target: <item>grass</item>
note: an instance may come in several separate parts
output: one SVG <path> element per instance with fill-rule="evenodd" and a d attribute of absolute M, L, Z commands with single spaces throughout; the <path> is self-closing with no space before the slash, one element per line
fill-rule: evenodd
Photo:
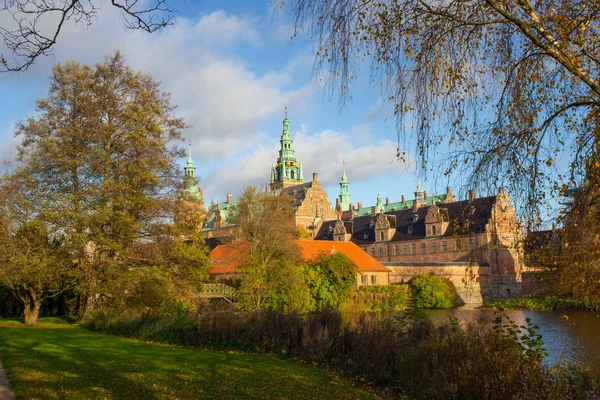
<path fill-rule="evenodd" d="M 42 318 L 38 327 L 26 327 L 18 321 L 0 320 L 0 357 L 6 369 L 8 378 L 18 399 L 136 399 L 267 398 L 360 399 L 377 398 L 377 396 L 328 371 L 268 356 L 205 351 L 143 342 L 102 334 L 64 323 L 56 324 Z"/>
<path fill-rule="evenodd" d="M 548 297 L 529 297 L 515 298 L 499 300 L 485 304 L 483 308 L 502 310 L 525 310 L 546 311 L 553 310 L 557 311 L 580 310 L 587 310 L 586 306 L 581 302 L 570 297 L 562 297 L 550 296 Z"/>

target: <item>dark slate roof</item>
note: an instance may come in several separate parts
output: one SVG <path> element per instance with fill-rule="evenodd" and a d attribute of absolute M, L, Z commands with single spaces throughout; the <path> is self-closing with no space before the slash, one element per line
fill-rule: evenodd
<path fill-rule="evenodd" d="M 212 251 L 214 249 L 218 246 L 224 243 L 223 242 L 221 239 L 217 238 L 205 238 L 205 243 L 209 249 L 210 250 Z"/>
<path fill-rule="evenodd" d="M 491 217 L 491 210 L 497 196 L 476 198 L 471 202 L 467 200 L 438 204 L 437 206 L 444 220 L 451 222 L 448 228 L 442 236 L 463 235 L 485 231 L 485 227 Z M 425 219 L 431 206 L 425 206 L 419 208 L 415 214 L 412 209 L 397 210 L 385 213 L 390 221 L 390 226 L 394 227 L 393 218 L 395 218 L 396 231 L 391 241 L 398 241 L 413 240 L 425 237 Z M 344 221 L 347 232 L 352 234 L 352 241 L 357 244 L 366 244 L 375 242 L 375 227 L 376 215 L 357 216 L 349 221 Z M 325 221 L 314 238 L 318 240 L 333 240 L 333 231 L 336 221 Z"/>

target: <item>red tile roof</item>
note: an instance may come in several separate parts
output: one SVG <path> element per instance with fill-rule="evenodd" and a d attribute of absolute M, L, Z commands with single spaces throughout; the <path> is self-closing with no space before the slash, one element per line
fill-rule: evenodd
<path fill-rule="evenodd" d="M 225 274 L 237 272 L 237 271 L 241 264 L 242 259 L 244 255 L 242 251 L 238 248 L 233 246 L 220 244 L 210 252 L 210 258 L 211 264 L 208 270 L 209 274 Z"/>
<path fill-rule="evenodd" d="M 390 271 L 378 261 L 352 242 L 338 242 L 323 240 L 297 240 L 296 242 L 301 246 L 303 258 L 306 260 L 311 260 L 317 257 L 319 253 L 323 252 L 327 254 L 331 254 L 338 252 L 345 254 L 346 256 L 356 264 L 358 271 L 368 271 L 373 272 L 377 271 L 386 272 Z"/>
<path fill-rule="evenodd" d="M 315 259 L 320 253 L 331 254 L 336 252 L 343 253 L 356 264 L 358 271 L 373 272 L 390 272 L 387 268 L 355 244 L 351 242 L 341 242 L 310 240 L 297 240 L 296 242 L 301 248 L 303 259 L 307 261 Z M 211 266 L 209 269 L 209 274 L 225 274 L 237 272 L 238 268 L 240 267 L 243 254 L 240 250 L 233 246 L 227 245 L 218 245 L 210 254 Z"/>

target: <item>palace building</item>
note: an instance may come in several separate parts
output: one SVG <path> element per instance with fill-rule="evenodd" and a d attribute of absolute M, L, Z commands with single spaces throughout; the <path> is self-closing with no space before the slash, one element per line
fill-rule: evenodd
<path fill-rule="evenodd" d="M 312 173 L 312 181 L 304 182 L 302 163 L 297 160 L 293 148 L 293 141 L 290 129 L 290 122 L 287 116 L 287 103 L 286 105 L 282 131 L 280 139 L 280 150 L 276 161 L 271 168 L 270 191 L 278 195 L 290 195 L 294 212 L 296 225 L 304 227 L 308 232 L 316 232 L 323 221 L 334 220 L 337 214 L 328 198 L 327 193 L 319 182 L 318 173 Z M 208 238 L 217 238 L 229 236 L 235 227 L 230 218 L 230 213 L 236 202 L 231 195 L 227 195 L 227 201 L 220 203 L 212 203 L 209 207 L 203 230 Z"/>
<path fill-rule="evenodd" d="M 521 292 L 521 274 L 523 267 L 522 230 L 508 197 L 501 189 L 496 195 L 477 198 L 471 189 L 466 200 L 456 200 L 449 186 L 443 194 L 429 195 L 418 182 L 412 200 L 402 195 L 400 201 L 392 202 L 378 194 L 374 205 L 364 207 L 360 201 L 355 205 L 351 200 L 350 182 L 343 162 L 338 194 L 333 207 L 319 181 L 318 173 L 313 173 L 311 181 L 305 183 L 302 163 L 296 158 L 286 106 L 278 156 L 271 166 L 269 192 L 276 195 L 290 195 L 296 225 L 305 228 L 311 238 L 321 241 L 351 242 L 389 269 L 389 283 L 404 283 L 417 274 L 432 273 L 450 279 L 456 288 L 458 297 L 463 303 L 478 304 L 493 299 L 519 296 Z M 202 225 L 208 243 L 218 244 L 220 240 L 231 235 L 236 228 L 230 217 L 237 201 L 227 194 L 227 201 L 218 203 L 211 202 Z M 182 195 L 183 203 L 193 200 L 195 205 L 202 201 L 202 192 L 188 185 Z M 195 175 L 190 153 L 186 169 L 186 177 Z"/>

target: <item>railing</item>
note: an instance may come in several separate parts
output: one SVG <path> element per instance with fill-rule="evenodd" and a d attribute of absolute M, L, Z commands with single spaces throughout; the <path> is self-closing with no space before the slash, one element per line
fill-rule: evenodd
<path fill-rule="evenodd" d="M 198 293 L 198 297 L 207 298 L 222 298 L 230 303 L 235 303 L 237 300 L 237 289 L 225 284 L 217 283 L 219 284 L 204 284 L 202 290 Z"/>

